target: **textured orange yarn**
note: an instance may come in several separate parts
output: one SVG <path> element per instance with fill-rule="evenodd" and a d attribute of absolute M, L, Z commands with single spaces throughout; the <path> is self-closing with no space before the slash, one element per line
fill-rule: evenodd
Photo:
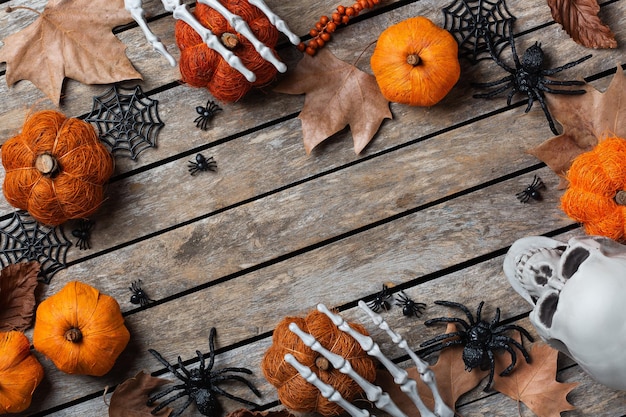
<path fill-rule="evenodd" d="M 216 99 L 227 102 L 233 102 L 239 100 L 254 87 L 260 87 L 268 84 L 275 78 L 277 71 L 275 67 L 261 57 L 250 42 L 242 35 L 236 32 L 222 15 L 205 4 L 197 3 L 194 14 L 198 21 L 220 39 L 224 33 L 236 34 L 237 44 L 232 50 L 241 60 L 245 66 L 255 74 L 257 78 L 255 82 L 251 83 L 238 71 L 233 68 L 215 51 L 209 48 L 189 25 L 182 21 L 177 21 L 175 27 L 175 35 L 177 44 L 181 52 L 179 67 L 183 81 L 192 86 L 207 88 Z M 241 16 L 258 39 L 267 46 L 275 53 L 274 48 L 278 39 L 278 31 L 258 8 L 249 4 L 246 0 L 219 0 L 223 5 L 234 14 Z"/>
<path fill-rule="evenodd" d="M 6 141 L 1 150 L 2 163 L 6 171 L 3 188 L 4 195 L 9 203 L 15 207 L 29 212 L 31 216 L 41 223 L 54 226 L 71 219 L 84 218 L 96 211 L 103 199 L 103 187 L 113 173 L 114 163 L 112 156 L 98 138 L 94 128 L 88 123 L 75 118 L 68 118 L 58 111 L 48 110 L 35 113 L 26 120 L 20 134 Z M 56 160 L 57 170 L 48 174 L 43 173 L 36 165 L 42 155 L 48 155 L 50 160 Z"/>
<path fill-rule="evenodd" d="M 569 185 L 561 199 L 561 207 L 568 216 L 577 221 L 583 223 L 586 232 L 591 235 L 601 235 L 616 240 L 623 240 L 626 236 L 626 206 L 618 204 L 615 199 L 619 191 L 626 191 L 626 140 L 616 137 L 609 137 L 599 142 L 593 150 L 582 154 L 575 158 L 567 174 Z"/>
<path fill-rule="evenodd" d="M 317 388 L 310 384 L 283 358 L 286 353 L 291 353 L 301 363 L 309 367 L 321 380 L 337 389 L 346 400 L 352 401 L 363 391 L 351 378 L 332 367 L 326 370 L 320 369 L 316 363 L 316 359 L 321 356 L 305 345 L 288 327 L 293 321 L 304 331 L 314 336 L 326 349 L 349 360 L 354 370 L 370 382 L 374 381 L 376 374 L 375 362 L 360 346 L 355 340 L 337 328 L 325 314 L 314 310 L 305 317 L 287 317 L 278 325 L 273 334 L 273 343 L 262 360 L 261 367 L 266 379 L 277 388 L 279 398 L 284 406 L 294 411 L 305 412 L 316 412 L 324 416 L 340 415 L 345 412 L 339 405 L 324 398 Z M 363 334 L 369 334 L 361 325 L 351 324 L 353 328 Z"/>

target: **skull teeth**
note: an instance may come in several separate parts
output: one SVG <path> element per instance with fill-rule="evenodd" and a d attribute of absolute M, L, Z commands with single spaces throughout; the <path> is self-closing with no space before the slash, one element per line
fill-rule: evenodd
<path fill-rule="evenodd" d="M 522 281 L 524 269 L 528 260 L 532 257 L 538 253 L 558 253 L 560 256 L 564 251 L 559 249 L 553 248 L 531 248 L 523 253 L 517 256 L 515 260 L 516 267 L 515 276 L 519 281 Z"/>

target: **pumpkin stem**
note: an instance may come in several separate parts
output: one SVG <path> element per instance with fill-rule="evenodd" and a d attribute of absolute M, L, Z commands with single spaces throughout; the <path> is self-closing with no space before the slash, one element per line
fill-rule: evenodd
<path fill-rule="evenodd" d="M 65 339 L 73 343 L 79 343 L 82 339 L 83 335 L 79 328 L 71 328 L 65 332 Z"/>
<path fill-rule="evenodd" d="M 411 65 L 414 66 L 416 66 L 420 64 L 421 60 L 418 54 L 409 54 L 406 59 L 406 62 Z"/>
<path fill-rule="evenodd" d="M 330 363 L 326 358 L 322 356 L 318 356 L 315 360 L 315 364 L 317 368 L 323 371 L 327 371 L 328 370 L 332 367 Z"/>
<path fill-rule="evenodd" d="M 626 191 L 622 190 L 621 190 L 617 192 L 614 198 L 615 202 L 619 205 L 624 206 L 626 206 Z"/>
<path fill-rule="evenodd" d="M 227 32 L 223 33 L 221 37 L 221 41 L 224 45 L 227 48 L 231 50 L 235 48 L 238 44 L 238 39 L 236 35 L 231 33 Z"/>
<path fill-rule="evenodd" d="M 51 177 L 57 174 L 59 170 L 59 165 L 56 159 L 51 155 L 47 153 L 44 153 L 37 156 L 35 163 L 35 168 L 40 171 L 43 175 Z"/>

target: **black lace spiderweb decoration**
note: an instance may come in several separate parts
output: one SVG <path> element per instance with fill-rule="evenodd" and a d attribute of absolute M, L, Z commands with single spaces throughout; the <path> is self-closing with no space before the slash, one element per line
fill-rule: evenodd
<path fill-rule="evenodd" d="M 455 0 L 450 4 L 442 9 L 444 16 L 444 26 L 456 39 L 459 45 L 459 55 L 467 59 L 473 64 L 484 59 L 491 59 L 492 55 L 489 50 L 488 41 L 493 47 L 494 54 L 496 58 L 509 43 L 510 34 L 512 23 L 516 18 L 509 11 L 504 0 L 491 1 L 485 0 Z"/>
<path fill-rule="evenodd" d="M 3 268 L 9 265 L 23 261 L 38 261 L 41 265 L 40 280 L 48 284 L 55 273 L 66 267 L 66 258 L 67 250 L 72 244 L 66 237 L 61 228 L 41 225 L 25 211 L 19 211 L 15 212 L 9 220 L 0 226 L 0 264 Z"/>
<path fill-rule="evenodd" d="M 94 97 L 92 110 L 85 120 L 96 125 L 99 132 L 99 139 L 110 147 L 111 151 L 114 155 L 121 154 L 135 160 L 139 154 L 148 148 L 155 147 L 159 130 L 165 125 L 159 117 L 157 108 L 158 102 L 147 97 L 139 85 L 132 89 L 126 89 L 114 86 L 102 95 Z M 133 92 L 129 94 L 121 93 L 120 89 Z"/>

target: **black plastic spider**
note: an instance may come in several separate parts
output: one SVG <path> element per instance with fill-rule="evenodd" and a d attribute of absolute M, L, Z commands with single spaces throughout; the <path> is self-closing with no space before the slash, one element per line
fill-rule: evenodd
<path fill-rule="evenodd" d="M 203 154 L 198 153 L 195 158 L 195 162 L 190 160 L 188 164 L 188 169 L 191 175 L 195 175 L 198 171 L 216 171 L 217 164 L 213 157 L 206 158 Z"/>
<path fill-rule="evenodd" d="M 132 293 L 130 300 L 131 304 L 139 304 L 140 306 L 144 306 L 155 300 L 150 299 L 146 292 L 142 289 L 141 284 L 142 280 L 140 279 L 132 282 L 129 288 Z"/>
<path fill-rule="evenodd" d="M 228 375 L 227 372 L 236 372 L 248 374 L 252 374 L 252 371 L 246 368 L 232 367 L 223 368 L 212 372 L 215 357 L 214 344 L 216 329 L 211 327 L 209 339 L 209 361 L 206 365 L 204 356 L 200 351 L 196 351 L 200 363 L 198 368 L 188 370 L 183 363 L 179 355 L 178 360 L 179 370 L 175 368 L 153 349 L 148 351 L 177 378 L 182 382 L 152 396 L 148 400 L 147 405 L 151 406 L 159 399 L 177 390 L 181 391 L 162 402 L 150 412 L 155 414 L 169 404 L 184 396 L 189 397 L 182 407 L 173 413 L 170 417 L 178 417 L 194 401 L 199 411 L 204 416 L 220 416 L 222 412 L 222 407 L 218 400 L 217 395 L 221 395 L 249 406 L 258 407 L 258 404 L 230 394 L 218 386 L 218 382 L 233 380 L 244 383 L 258 398 L 262 395 L 255 386 L 240 375 Z"/>
<path fill-rule="evenodd" d="M 408 317 L 411 316 L 420 317 L 423 311 L 426 307 L 426 304 L 422 303 L 416 302 L 410 299 L 402 290 L 396 299 L 396 305 L 403 307 L 403 315 Z"/>
<path fill-rule="evenodd" d="M 585 85 L 584 81 L 561 81 L 545 78 L 574 66 L 590 58 L 593 55 L 588 55 L 559 67 L 551 69 L 543 69 L 544 54 L 539 43 L 535 43 L 525 51 L 521 59 L 517 55 L 512 33 L 510 39 L 512 54 L 515 64 L 515 68 L 511 68 L 506 64 L 494 53 L 493 48 L 488 41 L 490 52 L 494 61 L 506 71 L 512 74 L 499 80 L 486 83 L 474 83 L 473 85 L 480 88 L 487 88 L 502 85 L 488 93 L 474 94 L 474 98 L 491 98 L 511 88 L 507 98 L 507 105 L 511 104 L 512 97 L 517 93 L 527 94 L 528 102 L 525 112 L 529 112 L 535 100 L 539 101 L 542 109 L 548 121 L 550 129 L 555 135 L 559 134 L 544 99 L 545 93 L 575 95 L 584 94 L 586 90 L 557 90 L 550 86 L 566 86 Z"/>
<path fill-rule="evenodd" d="M 542 197 L 538 190 L 545 189 L 545 185 L 541 179 L 541 178 L 535 175 L 532 183 L 529 185 L 522 191 L 516 194 L 516 196 L 521 203 L 527 203 L 531 198 L 537 201 L 541 201 Z"/>
<path fill-rule="evenodd" d="M 459 309 L 465 313 L 469 323 L 461 318 L 449 317 L 434 318 L 426 321 L 424 325 L 431 325 L 435 323 L 459 323 L 464 329 L 440 335 L 422 343 L 420 347 L 427 347 L 423 355 L 427 355 L 450 346 L 459 345 L 464 345 L 462 356 L 467 372 L 479 366 L 483 370 L 489 368 L 489 379 L 484 391 L 488 391 L 493 383 L 495 367 L 494 351 L 505 349 L 511 355 L 511 364 L 500 373 L 501 377 L 511 373 L 516 363 L 517 356 L 512 346 L 517 347 L 522 353 L 526 361 L 530 362 L 531 358 L 523 345 L 512 338 L 501 334 L 508 330 L 516 330 L 530 341 L 534 341 L 531 335 L 522 327 L 515 325 L 500 325 L 500 308 L 496 309 L 495 316 L 490 323 L 482 319 L 480 315 L 485 301 L 479 303 L 475 319 L 467 307 L 459 303 L 447 301 L 435 301 L 436 304 Z"/>
<path fill-rule="evenodd" d="M 199 115 L 194 121 L 197 127 L 203 130 L 207 130 L 209 123 L 212 119 L 217 111 L 221 111 L 222 110 L 214 101 L 208 100 L 206 106 L 197 106 L 196 111 Z"/>
<path fill-rule="evenodd" d="M 76 229 L 72 230 L 72 236 L 77 237 L 76 246 L 81 250 L 86 250 L 91 248 L 90 243 L 91 230 L 94 226 L 94 222 L 90 220 L 86 219 L 81 219 Z"/>
<path fill-rule="evenodd" d="M 381 309 L 387 311 L 390 307 L 390 303 L 386 300 L 391 297 L 388 286 L 384 284 L 382 286 L 382 290 L 376 294 L 375 298 L 367 304 L 372 311 L 377 312 Z"/>

